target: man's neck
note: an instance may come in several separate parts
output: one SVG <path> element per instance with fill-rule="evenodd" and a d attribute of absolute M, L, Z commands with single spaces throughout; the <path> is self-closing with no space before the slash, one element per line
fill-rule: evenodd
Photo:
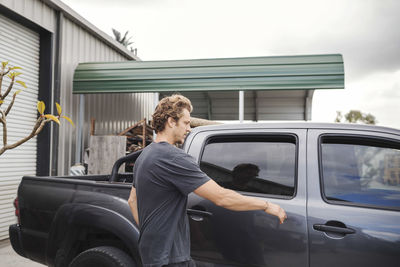
<path fill-rule="evenodd" d="M 174 145 L 174 143 L 173 138 L 169 136 L 164 133 L 157 133 L 157 135 L 155 141 L 157 143 L 162 142 L 166 142 L 172 145 Z"/>

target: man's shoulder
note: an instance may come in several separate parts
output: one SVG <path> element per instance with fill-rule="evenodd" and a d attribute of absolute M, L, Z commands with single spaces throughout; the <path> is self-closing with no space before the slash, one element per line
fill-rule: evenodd
<path fill-rule="evenodd" d="M 148 146 L 144 149 L 142 154 L 156 158 L 174 160 L 178 157 L 180 157 L 179 158 L 188 156 L 188 155 L 185 151 L 170 144 L 163 142 L 159 142 L 161 143 L 153 143 Z"/>

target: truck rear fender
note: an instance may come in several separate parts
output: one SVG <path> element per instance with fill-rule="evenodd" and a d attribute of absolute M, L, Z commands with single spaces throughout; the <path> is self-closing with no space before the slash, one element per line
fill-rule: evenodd
<path fill-rule="evenodd" d="M 94 228 L 103 230 L 106 232 L 111 233 L 120 239 L 129 250 L 131 255 L 136 261 L 141 260 L 138 251 L 139 230 L 135 223 L 132 222 L 124 216 L 110 209 L 89 204 L 79 203 L 70 203 L 61 206 L 55 216 L 50 231 L 46 251 L 46 260 L 48 264 L 53 265 L 58 248 L 68 249 L 75 242 L 77 237 L 74 234 L 82 228 Z"/>

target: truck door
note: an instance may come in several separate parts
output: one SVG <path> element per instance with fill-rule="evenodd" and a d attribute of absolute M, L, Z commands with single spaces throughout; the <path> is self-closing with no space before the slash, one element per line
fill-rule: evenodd
<path fill-rule="evenodd" d="M 400 257 L 400 138 L 395 135 L 354 131 L 310 130 L 308 135 L 307 150 L 308 199 L 307 203 L 309 240 L 310 244 L 310 267 L 327 266 L 339 266 L 343 267 L 358 266 L 368 267 L 379 266 L 399 266 Z"/>
<path fill-rule="evenodd" d="M 255 211 L 237 212 L 224 209 L 192 193 L 189 197 L 188 210 L 191 232 L 191 240 L 192 256 L 196 261 L 198 266 L 268 266 L 272 267 L 285 266 L 308 266 L 307 235 L 306 216 L 305 157 L 305 130 L 273 130 L 269 129 L 240 132 L 213 132 L 212 136 L 208 132 L 197 133 L 188 152 L 198 159 L 201 169 L 223 187 L 232 189 L 244 195 L 259 198 L 279 204 L 287 212 L 288 220 L 280 226 L 278 218 L 267 214 L 263 211 Z"/>

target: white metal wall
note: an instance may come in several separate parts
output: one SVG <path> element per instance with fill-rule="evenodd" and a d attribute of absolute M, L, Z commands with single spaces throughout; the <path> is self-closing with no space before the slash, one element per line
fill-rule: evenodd
<path fill-rule="evenodd" d="M 17 70 L 23 74 L 18 77 L 27 84 L 26 90 L 17 84 L 16 84 L 4 103 L 1 107 L 4 111 L 10 102 L 13 93 L 19 89 L 23 90 L 17 97 L 14 105 L 7 118 L 8 143 L 11 144 L 30 134 L 36 119 L 36 105 L 38 98 L 39 58 L 39 36 L 38 34 L 15 22 L 0 15 L 0 61 L 8 61 L 14 66 L 20 66 L 23 70 Z M 0 240 L 4 239 L 8 237 L 8 226 L 15 222 L 16 218 L 14 214 L 13 201 L 16 196 L 17 189 L 22 176 L 36 174 L 36 138 L 35 138 L 14 149 L 9 150 L 0 156 Z M 9 79 L 5 77 L 3 80 L 2 93 L 4 93 L 9 84 Z M 3 143 L 2 133 L 0 139 L 1 147 Z M 1 134 L 4 127 L 0 126 Z"/>
<path fill-rule="evenodd" d="M 62 26 L 61 71 L 61 88 L 60 103 L 63 108 L 63 112 L 66 116 L 70 116 L 75 123 L 78 123 L 79 103 L 79 95 L 72 95 L 72 84 L 74 71 L 79 62 L 114 61 L 123 61 L 127 59 L 117 51 L 104 42 L 96 38 L 84 29 L 66 17 Z M 85 95 L 85 118 L 84 147 L 87 148 L 89 143 L 90 119 L 95 117 L 96 123 L 96 134 L 116 134 L 144 117 L 149 118 L 152 111 L 153 99 L 153 94 L 144 93 L 142 94 L 112 94 L 90 95 Z M 69 167 L 75 164 L 75 156 L 76 128 L 71 127 L 65 120 L 60 127 L 59 141 L 58 168 L 58 175 L 68 174 Z"/>
<path fill-rule="evenodd" d="M 56 21 L 55 14 L 54 10 L 42 1 L 38 0 L 0 0 L 0 4 L 5 6 L 13 11 L 34 22 L 50 32 L 54 32 Z"/>
<path fill-rule="evenodd" d="M 0 4 L 32 22 L 51 33 L 56 34 L 57 12 L 63 13 L 64 17 L 61 58 L 61 104 L 63 108 L 63 113 L 77 122 L 79 97 L 72 95 L 73 72 L 77 64 L 81 62 L 100 61 L 123 61 L 130 57 L 123 47 L 114 41 L 67 6 L 58 0 L 0 0 Z M 24 67 L 21 79 L 26 82 L 28 88 L 18 95 L 18 100 L 8 118 L 9 130 L 9 143 L 27 134 L 27 128 L 32 129 L 36 116 L 36 102 L 38 98 L 38 89 L 39 35 L 10 19 L 0 15 L 0 61 L 9 60 L 12 64 Z M 152 94 L 125 94 L 123 95 L 95 95 L 86 97 L 86 110 L 85 147 L 88 143 L 88 129 L 91 116 L 97 119 L 97 134 L 110 134 L 118 132 L 143 117 L 147 117 L 151 110 L 153 101 Z M 17 188 L 23 175 L 36 175 L 36 139 L 32 139 L 18 148 L 8 151 L 0 157 L 0 240 L 8 238 L 8 227 L 16 221 L 12 204 L 17 192 Z M 58 157 L 58 174 L 67 174 L 69 166 L 74 163 L 76 131 L 65 120 L 59 128 L 59 145 L 58 154 L 51 157 Z M 47 103 L 46 112 L 50 112 L 51 104 Z M 9 84 L 4 81 L 3 88 Z M 54 73 L 54 62 L 52 62 L 52 68 Z M 49 51 L 54 57 L 54 51 Z M 10 47 L 9 42 L 14 42 Z M 3 107 L 8 105 L 7 101 Z"/>
<path fill-rule="evenodd" d="M 269 91 L 245 91 L 244 96 L 244 120 L 262 121 L 263 120 L 305 120 L 305 113 L 308 112 L 306 105 L 307 90 L 271 90 Z M 220 91 L 218 92 L 188 92 L 182 93 L 191 100 L 194 108 L 192 117 L 207 118 L 214 120 L 239 120 L 239 91 Z M 161 93 L 161 97 L 172 94 L 172 92 L 168 93 Z M 211 118 L 207 117 L 210 113 Z"/>

